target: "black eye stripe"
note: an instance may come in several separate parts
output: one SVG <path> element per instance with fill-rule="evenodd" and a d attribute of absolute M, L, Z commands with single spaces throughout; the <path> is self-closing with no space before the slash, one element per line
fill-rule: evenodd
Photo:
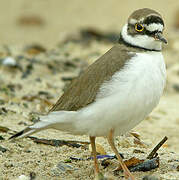
<path fill-rule="evenodd" d="M 164 26 L 164 22 L 163 21 L 160 17 L 156 16 L 150 16 L 146 18 L 143 23 L 147 25 L 148 25 L 152 23 L 160 24 Z"/>
<path fill-rule="evenodd" d="M 152 32 L 145 29 L 145 34 L 150 36 L 153 35 L 159 31 L 152 31 Z"/>
<path fill-rule="evenodd" d="M 159 32 L 163 33 L 162 32 L 157 30 L 153 31 L 150 31 L 145 28 L 145 27 L 144 25 L 144 30 L 140 32 L 136 32 L 135 27 L 135 25 L 133 24 L 128 24 L 128 32 L 130 28 L 131 29 L 134 29 L 135 31 L 135 32 L 131 34 L 135 35 L 139 34 L 143 35 L 154 36 L 155 34 L 155 33 Z"/>

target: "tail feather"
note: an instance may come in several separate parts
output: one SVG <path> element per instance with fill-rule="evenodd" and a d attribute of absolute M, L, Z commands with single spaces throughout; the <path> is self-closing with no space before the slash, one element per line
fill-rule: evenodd
<path fill-rule="evenodd" d="M 76 116 L 76 112 L 70 111 L 71 112 L 65 111 L 61 111 L 59 112 L 52 112 L 49 114 L 45 116 L 40 116 L 40 121 L 36 123 L 35 124 L 30 126 L 23 130 L 10 137 L 9 139 L 18 139 L 26 137 L 32 134 L 40 131 L 45 129 L 52 128 L 60 130 L 72 131 L 74 128 L 73 123 Z"/>
<path fill-rule="evenodd" d="M 40 130 L 38 129 L 33 129 L 29 127 L 27 127 L 27 128 L 15 134 L 9 138 L 9 140 L 12 139 L 18 139 L 26 137 Z"/>
<path fill-rule="evenodd" d="M 15 134 L 8 139 L 18 139 L 23 138 L 35 133 L 40 131 L 44 129 L 47 129 L 49 126 L 49 122 L 41 121 L 40 121 L 35 124 L 26 128 L 23 130 Z"/>

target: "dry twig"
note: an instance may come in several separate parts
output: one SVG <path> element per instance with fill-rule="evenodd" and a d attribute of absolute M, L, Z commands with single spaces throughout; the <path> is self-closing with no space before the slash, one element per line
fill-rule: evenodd
<path fill-rule="evenodd" d="M 156 157 L 158 155 L 157 152 L 162 145 L 166 142 L 168 138 L 165 136 L 154 148 L 151 152 L 147 157 L 147 159 L 152 159 Z"/>

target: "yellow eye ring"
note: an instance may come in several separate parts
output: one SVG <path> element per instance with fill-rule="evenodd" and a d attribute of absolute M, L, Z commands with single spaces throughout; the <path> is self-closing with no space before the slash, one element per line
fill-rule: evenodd
<path fill-rule="evenodd" d="M 141 24 L 135 24 L 135 30 L 139 32 L 142 32 L 144 30 L 144 26 Z"/>

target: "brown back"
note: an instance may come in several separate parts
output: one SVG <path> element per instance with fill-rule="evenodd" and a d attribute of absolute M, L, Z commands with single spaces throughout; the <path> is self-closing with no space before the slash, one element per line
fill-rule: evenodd
<path fill-rule="evenodd" d="M 86 71 L 78 77 L 72 81 L 68 88 L 56 103 L 50 110 L 50 112 L 53 111 L 58 111 L 63 110 L 70 111 L 74 111 L 78 110 L 95 101 L 96 96 L 99 90 L 101 84 L 106 81 L 109 81 L 114 73 L 120 70 L 125 64 L 132 56 L 132 55 L 128 53 L 130 48 L 133 52 L 135 52 L 142 51 L 139 49 L 126 47 L 125 45 L 121 43 L 122 44 L 118 44 L 113 47 L 86 69 Z"/>

